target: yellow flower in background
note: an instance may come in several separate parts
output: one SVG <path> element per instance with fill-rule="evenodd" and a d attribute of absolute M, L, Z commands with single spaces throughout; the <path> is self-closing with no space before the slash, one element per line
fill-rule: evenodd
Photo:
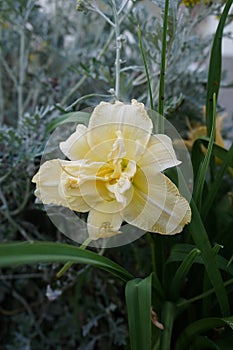
<path fill-rule="evenodd" d="M 211 1 L 209 0 L 182 0 L 181 4 L 182 4 L 188 7 L 193 7 L 198 4 L 206 4 L 204 5 L 211 3 Z"/>
<path fill-rule="evenodd" d="M 181 3 L 182 4 L 188 7 L 193 7 L 198 4 L 206 5 L 210 5 L 214 3 L 212 0 L 182 0 Z M 222 2 L 222 4 L 226 2 L 228 0 L 219 0 L 220 5 Z"/>
<path fill-rule="evenodd" d="M 191 150 L 195 141 L 200 137 L 207 136 L 207 128 L 205 124 L 195 124 L 197 123 L 191 124 L 187 119 L 187 124 L 189 129 L 188 136 L 188 140 L 184 140 L 184 142 L 188 149 Z M 217 115 L 216 120 L 215 143 L 219 146 L 225 148 L 224 140 L 223 139 L 222 134 L 221 136 L 222 123 L 225 117 L 225 115 L 221 116 Z M 203 110 L 204 120 L 205 118 L 206 113 L 206 109 L 204 106 Z M 206 148 L 202 145 L 202 150 L 205 155 L 206 152 Z M 219 164 L 219 160 L 217 157 L 216 160 Z"/>
<path fill-rule="evenodd" d="M 106 238 L 120 233 L 121 224 L 125 221 L 146 231 L 172 235 L 181 232 L 185 224 L 189 223 L 191 218 L 191 211 L 187 200 L 181 196 L 176 186 L 162 173 L 166 169 L 180 164 L 176 157 L 171 140 L 168 136 L 162 134 L 152 135 L 152 123 L 142 103 L 132 100 L 131 105 L 120 102 L 113 103 L 101 102 L 94 110 L 90 118 L 88 127 L 79 124 L 75 132 L 65 141 L 60 143 L 60 148 L 69 160 L 54 159 L 44 163 L 32 180 L 37 185 L 35 195 L 45 204 L 54 204 L 67 207 L 76 212 L 89 212 L 87 222 L 88 233 L 91 239 Z"/>

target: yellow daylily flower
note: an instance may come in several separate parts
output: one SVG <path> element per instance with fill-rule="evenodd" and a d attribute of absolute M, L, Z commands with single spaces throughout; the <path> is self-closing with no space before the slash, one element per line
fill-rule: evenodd
<path fill-rule="evenodd" d="M 181 163 L 176 157 L 171 140 L 168 136 L 161 134 L 152 135 L 152 123 L 143 104 L 133 100 L 131 104 L 125 104 L 118 101 L 114 103 L 101 102 L 94 110 L 90 118 L 88 127 L 81 124 L 77 126 L 76 131 L 65 141 L 60 143 L 60 148 L 69 160 L 53 159 L 44 163 L 32 180 L 36 185 L 35 195 L 45 204 L 54 204 L 67 207 L 76 212 L 89 212 L 87 222 L 88 233 L 91 239 L 105 238 L 119 234 L 122 222 L 126 222 L 147 231 L 171 235 L 181 232 L 183 228 L 191 220 L 191 211 L 187 200 L 181 196 L 176 186 L 162 173 L 165 169 L 176 166 Z"/>
<path fill-rule="evenodd" d="M 196 5 L 207 5 L 211 6 L 214 2 L 210 0 L 182 0 L 181 3 L 181 4 L 186 6 L 189 7 L 194 7 Z M 228 0 L 219 0 L 220 5 L 221 3 L 223 4 Z"/>
<path fill-rule="evenodd" d="M 193 7 L 198 4 L 203 4 L 207 5 L 207 4 L 211 3 L 210 0 L 182 0 L 181 3 L 182 4 L 188 7 Z"/>
<path fill-rule="evenodd" d="M 191 150 L 195 141 L 199 138 L 205 136 L 207 136 L 207 128 L 205 124 L 190 123 L 188 119 L 187 120 L 187 125 L 189 130 L 188 135 L 188 140 L 184 140 L 184 142 L 188 149 Z M 226 115 L 219 116 L 218 113 L 216 117 L 215 143 L 219 146 L 225 148 L 225 146 L 223 138 L 221 134 L 222 124 L 223 121 Z M 205 121 L 206 110 L 205 106 L 203 109 L 203 113 L 204 119 Z M 206 149 L 202 144 L 202 150 L 205 155 L 206 153 Z M 217 159 L 216 157 L 216 163 L 221 163 L 221 162 L 218 157 Z"/>

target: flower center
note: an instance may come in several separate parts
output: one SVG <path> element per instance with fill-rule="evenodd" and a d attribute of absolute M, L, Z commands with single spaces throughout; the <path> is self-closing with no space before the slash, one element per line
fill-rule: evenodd
<path fill-rule="evenodd" d="M 136 164 L 134 161 L 123 159 L 119 159 L 115 165 L 115 168 L 112 173 L 109 177 L 107 183 L 106 182 L 106 187 L 110 194 L 117 202 L 121 203 L 126 204 L 126 200 L 125 193 L 126 192 L 130 189 L 132 180 L 134 175 L 136 171 Z"/>
<path fill-rule="evenodd" d="M 77 196 L 82 196 L 85 201 L 91 206 L 95 206 L 95 203 L 103 201 L 110 203 L 114 201 L 120 203 L 120 207 L 125 207 L 129 199 L 127 199 L 130 195 L 129 191 L 132 185 L 132 181 L 137 169 L 135 161 L 126 158 L 127 153 L 125 147 L 124 139 L 120 130 L 116 131 L 116 136 L 117 136 L 107 157 L 106 162 L 90 162 L 84 159 L 76 162 L 71 166 L 64 168 L 63 179 L 64 179 L 63 183 L 65 186 L 64 192 L 70 196 L 75 194 Z"/>

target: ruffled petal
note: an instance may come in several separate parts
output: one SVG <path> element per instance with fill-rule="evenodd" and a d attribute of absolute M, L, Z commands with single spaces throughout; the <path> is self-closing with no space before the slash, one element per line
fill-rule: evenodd
<path fill-rule="evenodd" d="M 179 194 L 177 187 L 164 175 L 155 171 L 150 173 L 147 167 L 147 171 L 146 173 L 139 170 L 135 176 L 134 181 L 134 192 L 131 203 L 123 210 L 122 215 L 125 221 L 146 231 L 172 235 L 181 232 L 184 226 L 191 221 L 191 211 L 187 200 Z"/>
<path fill-rule="evenodd" d="M 100 212 L 94 209 L 91 209 L 89 213 L 87 222 L 88 232 L 91 239 L 95 240 L 101 238 L 108 238 L 116 235 L 122 233 L 119 231 L 122 221 L 122 219 L 120 214 L 116 214 L 106 213 Z"/>
<path fill-rule="evenodd" d="M 32 182 L 36 183 L 37 189 L 36 187 L 35 195 L 45 204 L 50 204 L 59 205 L 70 208 L 72 210 L 80 212 L 85 212 L 89 211 L 90 207 L 82 197 L 79 188 L 77 184 L 77 177 L 70 175 L 68 176 L 64 169 L 70 168 L 72 162 L 64 160 L 56 159 L 54 160 L 48 161 L 43 164 L 37 174 L 33 177 Z"/>
<path fill-rule="evenodd" d="M 151 166 L 156 167 L 157 171 L 161 172 L 166 169 L 172 167 L 179 165 L 181 162 L 177 159 L 172 143 L 171 139 L 167 136 L 162 134 L 158 134 L 156 135 L 152 135 L 148 143 L 148 145 L 142 157 L 138 162 L 138 165 L 142 168 L 147 166 Z"/>
<path fill-rule="evenodd" d="M 103 154 L 104 158 L 109 154 L 120 131 L 122 135 L 126 152 L 125 156 L 127 159 L 136 160 L 140 157 L 145 150 L 151 134 L 153 125 L 142 103 L 138 103 L 136 100 L 132 100 L 132 104 L 125 104 L 118 101 L 113 104 L 105 102 L 101 102 L 94 110 L 89 121 L 87 138 L 90 146 L 95 154 Z M 110 150 L 107 152 L 107 148 Z"/>
<path fill-rule="evenodd" d="M 63 168 L 63 172 L 61 178 L 61 186 L 63 194 L 66 199 L 67 205 L 70 209 L 81 212 L 85 212 L 90 210 L 90 208 L 94 207 L 100 202 L 107 196 L 107 192 L 105 186 L 105 182 L 103 177 L 98 176 L 98 173 L 106 163 L 100 163 L 96 162 L 90 163 L 84 159 L 77 161 L 71 161 L 66 164 Z"/>
<path fill-rule="evenodd" d="M 87 137 L 86 135 L 87 131 L 87 127 L 82 124 L 78 124 L 76 130 L 67 140 L 60 143 L 60 148 L 66 157 L 67 157 L 71 160 L 77 160 L 81 159 L 86 158 L 86 155 L 90 152 L 90 148 L 87 141 Z"/>
<path fill-rule="evenodd" d="M 70 162 L 68 161 L 57 159 L 46 161 L 46 162 L 42 164 L 39 170 L 35 175 L 32 180 L 33 183 L 36 183 L 36 187 L 35 194 L 44 204 L 54 204 L 59 205 L 66 206 L 66 201 L 59 190 L 62 172 L 62 167 Z"/>

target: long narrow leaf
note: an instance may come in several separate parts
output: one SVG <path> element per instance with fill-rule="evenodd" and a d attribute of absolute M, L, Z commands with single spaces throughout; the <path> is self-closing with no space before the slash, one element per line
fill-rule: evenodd
<path fill-rule="evenodd" d="M 129 281 L 126 286 L 126 300 L 128 312 L 129 331 L 131 344 L 131 350 L 151 349 L 151 300 L 152 278 L 152 274 L 146 278 L 142 280 L 136 279 Z"/>
<path fill-rule="evenodd" d="M 229 304 L 226 291 L 224 287 L 221 275 L 216 262 L 216 257 L 212 249 L 204 226 L 202 222 L 201 218 L 194 201 L 191 199 L 191 203 L 192 215 L 193 215 L 191 223 L 189 225 L 189 229 L 191 233 L 196 246 L 200 249 L 204 264 L 209 278 L 213 286 L 223 315 L 229 315 Z"/>
<path fill-rule="evenodd" d="M 188 244 L 176 244 L 172 249 L 171 253 L 167 261 L 167 264 L 170 263 L 183 261 L 187 255 L 188 254 L 196 248 L 194 245 Z M 233 265 L 226 259 L 220 255 L 216 255 L 216 261 L 218 268 L 228 273 L 233 276 Z M 198 254 L 195 258 L 194 263 L 203 264 L 204 264 L 202 257 Z"/>
<path fill-rule="evenodd" d="M 7 267 L 28 264 L 33 264 L 41 262 L 65 262 L 69 261 L 74 263 L 89 264 L 109 272 L 113 275 L 125 281 L 128 281 L 134 277 L 126 270 L 119 265 L 105 257 L 101 256 L 94 252 L 81 249 L 78 247 L 68 245 L 49 242 L 36 242 L 30 243 L 6 243 L 0 244 L 0 267 Z"/>
<path fill-rule="evenodd" d="M 205 220 L 211 207 L 212 206 L 217 193 L 221 185 L 223 176 L 233 157 L 233 145 L 232 143 L 231 147 L 227 153 L 227 155 L 219 170 L 215 179 L 215 180 L 211 186 L 210 190 L 204 202 L 203 209 L 203 219 Z"/>
<path fill-rule="evenodd" d="M 203 162 L 204 158 L 204 154 L 202 149 L 201 148 L 201 143 L 200 139 L 198 139 L 194 142 L 191 153 L 191 158 L 193 169 L 194 179 L 196 179 L 200 166 Z M 208 140 L 209 142 L 209 137 Z M 208 144 L 207 145 L 208 147 Z"/>
<path fill-rule="evenodd" d="M 49 133 L 55 129 L 58 126 L 65 123 L 72 122 L 81 123 L 87 125 L 89 120 L 90 115 L 88 112 L 84 112 L 78 111 L 76 112 L 72 112 L 64 114 L 60 116 L 51 122 L 48 126 L 46 130 L 47 133 Z"/>
<path fill-rule="evenodd" d="M 165 78 L 166 62 L 166 58 L 167 38 L 167 30 L 168 20 L 169 4 L 169 0 L 165 0 L 164 16 L 163 23 L 163 36 L 162 40 L 161 61 L 160 75 L 159 90 L 158 111 L 160 115 L 164 116 L 164 103 L 165 95 L 164 97 L 165 87 Z M 164 132 L 164 122 L 163 118 L 159 118 L 159 132 L 162 133 Z"/>
<path fill-rule="evenodd" d="M 193 341 L 198 334 L 202 333 L 214 328 L 219 327 L 224 327 L 228 326 L 233 329 L 233 316 L 226 318 L 205 318 L 197 321 L 186 327 L 182 332 L 181 336 L 179 337 L 175 347 L 175 350 L 185 350 L 189 348 L 189 344 Z"/>
<path fill-rule="evenodd" d="M 192 345 L 192 350 L 207 350 L 205 349 L 212 350 L 220 350 L 222 349 L 218 346 L 211 340 L 205 336 L 198 336 L 195 340 L 194 344 L 193 342 Z"/>
<path fill-rule="evenodd" d="M 209 240 L 208 235 L 203 224 L 201 217 L 195 203 L 193 199 L 191 200 L 192 219 L 188 227 L 189 230 L 195 243 L 197 248 L 201 251 L 201 255 L 209 278 L 212 284 L 216 294 L 218 302 L 220 306 L 223 316 L 229 315 L 229 303 L 226 291 L 224 287 L 221 275 L 216 262 L 216 257 L 213 251 Z M 180 170 L 178 169 L 179 174 L 182 181 L 182 185 L 185 189 L 186 184 L 182 174 Z"/>
<path fill-rule="evenodd" d="M 139 45 L 143 61 L 146 74 L 148 87 L 149 94 L 150 100 L 150 106 L 151 110 L 154 110 L 153 96 L 152 91 L 150 80 L 150 77 L 147 64 L 146 57 L 143 47 L 141 33 L 140 27 L 138 27 L 138 35 Z"/>
<path fill-rule="evenodd" d="M 196 257 L 200 255 L 200 250 L 196 248 L 194 248 L 187 254 L 179 267 L 176 272 L 172 281 L 172 284 L 170 290 L 171 297 L 174 301 L 178 299 L 180 290 L 183 282 L 190 269 L 195 261 Z"/>
<path fill-rule="evenodd" d="M 193 198 L 197 205 L 200 210 L 201 207 L 203 190 L 208 168 L 210 162 L 215 136 L 216 115 L 216 97 L 214 94 L 213 99 L 213 106 L 214 104 L 213 114 L 212 127 L 209 144 L 207 149 L 207 153 L 206 154 L 203 162 L 199 169 L 197 176 L 197 180 L 196 180 L 193 194 Z"/>
<path fill-rule="evenodd" d="M 228 155 L 228 150 L 220 146 L 215 143 L 214 143 L 212 151 L 212 155 L 220 159 L 224 162 L 226 158 Z M 201 142 L 207 149 L 209 142 L 209 138 L 205 137 L 200 137 L 196 142 L 198 141 L 199 143 Z M 228 166 L 233 168 L 233 156 L 229 159 Z"/>
<path fill-rule="evenodd" d="M 166 301 L 163 306 L 162 318 L 162 322 L 164 326 L 164 329 L 161 338 L 161 343 L 160 350 L 166 350 L 171 349 L 171 340 L 173 327 L 173 323 L 175 319 L 176 311 L 176 305 L 173 303 L 169 301 Z"/>
<path fill-rule="evenodd" d="M 221 77 L 222 53 L 222 39 L 224 27 L 228 13 L 233 2 L 233 0 L 227 0 L 226 4 L 220 19 L 215 35 L 212 47 L 210 59 L 208 78 L 207 86 L 206 109 L 206 123 L 207 127 L 208 135 L 210 135 L 212 129 L 213 119 L 213 95 L 216 94 L 216 99 L 218 98 L 218 94 L 220 85 Z"/>

